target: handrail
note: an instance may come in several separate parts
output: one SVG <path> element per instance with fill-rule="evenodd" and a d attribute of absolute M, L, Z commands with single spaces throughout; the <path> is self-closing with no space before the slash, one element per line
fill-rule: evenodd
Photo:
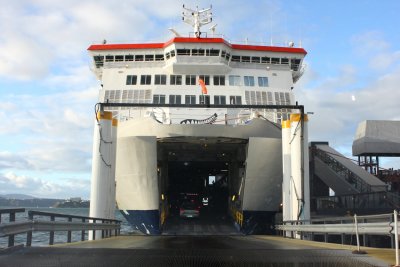
<path fill-rule="evenodd" d="M 317 219 L 303 220 L 288 220 L 283 222 L 286 223 L 312 223 L 310 224 L 317 222 L 317 223 L 322 222 L 326 222 L 345 221 L 352 221 L 354 220 L 353 216 L 341 216 L 339 217 L 329 217 Z M 357 215 L 358 220 L 359 219 L 391 219 L 393 215 L 392 213 L 384 213 L 386 214 L 366 215 L 361 216 Z"/>
<path fill-rule="evenodd" d="M 23 222 L 5 223 L 0 226 L 0 237 L 3 236 L 14 235 L 24 233 L 31 231 L 79 231 L 83 229 L 86 230 L 100 230 L 109 229 L 114 230 L 120 226 L 116 224 L 100 223 L 95 223 L 67 222 L 43 221 L 25 221 Z"/>
<path fill-rule="evenodd" d="M 332 169 L 340 176 L 344 179 L 356 189 L 360 192 L 371 192 L 371 185 L 365 182 L 362 178 L 342 164 L 342 163 L 338 161 L 333 157 L 327 153 L 327 152 L 317 148 L 314 150 L 314 155 L 316 156 L 320 159 Z"/>
<path fill-rule="evenodd" d="M 341 212 L 350 211 L 353 213 L 357 213 L 364 212 L 368 210 L 387 212 L 391 210 L 399 208 L 400 199 L 397 195 L 391 192 L 383 191 L 375 191 L 371 192 L 355 194 L 351 194 L 334 196 L 321 196 L 312 198 L 313 202 L 315 205 L 315 211 L 323 213 L 328 210 L 341 210 Z"/>
<path fill-rule="evenodd" d="M 334 235 L 342 234 L 342 242 L 344 242 L 344 234 L 352 235 L 356 235 L 357 239 L 357 245 L 359 248 L 359 241 L 358 236 L 359 234 L 368 235 L 380 235 L 384 236 L 391 235 L 392 237 L 400 230 L 400 226 L 397 222 L 398 213 L 395 209 L 394 212 L 389 214 L 384 214 L 360 216 L 354 215 L 355 216 L 338 217 L 319 219 L 292 221 L 285 221 L 280 225 L 276 225 L 276 229 L 282 231 L 282 235 L 289 237 L 299 236 L 303 239 L 303 233 L 311 233 L 311 239 L 313 239 L 314 234 L 325 234 L 325 242 L 328 242 L 327 235 L 331 234 Z"/>
<path fill-rule="evenodd" d="M 69 244 L 72 240 L 72 231 L 81 231 L 81 241 L 85 240 L 86 231 L 93 231 L 93 241 L 96 237 L 95 235 L 96 231 L 101 230 L 101 234 L 102 238 L 110 237 L 114 234 L 116 236 L 120 234 L 121 224 L 121 220 L 82 216 L 47 212 L 37 211 L 28 211 L 28 221 L 15 222 L 15 212 L 25 212 L 25 209 L 13 209 L 9 210 L 5 209 L 0 211 L 0 214 L 14 212 L 14 220 L 12 220 L 10 216 L 10 222 L 0 224 L 0 237 L 9 236 L 8 248 L 14 246 L 14 236 L 17 234 L 27 233 L 26 246 L 32 246 L 32 233 L 37 231 L 44 232 L 49 231 L 50 235 L 49 240 L 49 245 L 54 245 L 54 232 L 59 231 L 67 231 L 67 241 Z M 50 221 L 34 220 L 34 216 L 50 217 Z M 56 218 L 65 218 L 69 221 L 56 221 Z M 73 219 L 78 220 L 80 221 L 73 221 Z"/>
<path fill-rule="evenodd" d="M 20 213 L 25 212 L 25 209 L 23 208 L 13 208 L 9 209 L 0 209 L 0 224 L 2 221 L 2 214 L 9 214 L 9 222 L 15 222 L 15 217 L 16 213 Z M 9 236 L 8 234 L 8 247 L 10 247 L 14 246 L 15 240 L 15 236 L 14 234 L 10 234 Z"/>
<path fill-rule="evenodd" d="M 280 225 L 276 228 L 283 231 L 292 231 L 313 233 L 348 234 L 355 234 L 355 226 L 354 222 L 352 223 L 344 224 L 325 224 L 287 225 Z M 358 230 L 360 234 L 386 235 L 393 234 L 394 230 L 393 223 L 385 222 L 379 222 L 377 223 L 358 223 Z"/>
<path fill-rule="evenodd" d="M 0 209 L 0 215 L 5 214 L 16 213 L 25 212 L 25 208 L 12 208 L 10 209 Z M 0 217 L 0 223 L 1 221 L 1 215 Z"/>
<path fill-rule="evenodd" d="M 59 213 L 55 213 L 38 211 L 30 210 L 32 211 L 28 211 L 28 215 L 31 216 L 31 215 L 34 216 L 36 215 L 41 216 L 53 216 L 63 218 L 73 218 L 80 219 L 97 220 L 101 220 L 113 222 L 121 222 L 120 220 L 110 219 L 106 219 L 102 218 L 85 216 L 73 215 Z"/>

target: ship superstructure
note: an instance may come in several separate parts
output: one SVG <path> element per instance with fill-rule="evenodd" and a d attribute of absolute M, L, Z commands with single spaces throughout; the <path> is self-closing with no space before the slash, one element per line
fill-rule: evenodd
<path fill-rule="evenodd" d="M 200 195 L 209 194 L 212 186 L 207 181 L 210 176 L 215 176 L 226 196 L 226 209 L 235 214 L 239 213 L 242 217 L 257 216 L 272 216 L 279 206 L 281 196 L 275 192 L 282 182 L 281 143 L 280 122 L 287 119 L 291 111 L 279 109 L 213 108 L 214 105 L 291 105 L 295 103 L 293 91 L 294 85 L 304 71 L 303 60 L 306 54 L 305 49 L 296 47 L 291 43 L 286 46 L 275 46 L 244 44 L 234 44 L 221 37 L 209 37 L 200 31 L 201 25 L 211 22 L 211 9 L 195 10 L 184 8 L 184 15 L 192 15 L 191 19 L 186 18 L 194 28 L 194 36 L 173 38 L 166 42 L 159 43 L 111 44 L 106 43 L 91 45 L 88 49 L 93 61 L 93 71 L 101 82 L 99 101 L 106 103 L 144 103 L 163 104 L 158 108 L 109 107 L 105 111 L 111 111 L 112 117 L 119 120 L 115 172 L 117 205 L 135 228 L 147 234 L 159 234 L 179 195 L 189 190 L 189 186 L 179 186 L 192 179 L 195 189 L 190 189 Z M 204 108 L 165 107 L 165 104 L 204 104 Z M 243 229 L 252 225 L 241 225 Z M 276 154 L 276 158 L 269 156 Z"/>

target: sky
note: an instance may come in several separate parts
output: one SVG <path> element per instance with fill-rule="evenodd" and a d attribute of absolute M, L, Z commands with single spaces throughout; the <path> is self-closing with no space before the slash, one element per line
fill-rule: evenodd
<path fill-rule="evenodd" d="M 217 24 L 217 32 L 233 43 L 242 42 L 247 38 L 250 42 L 282 44 L 291 41 L 307 50 L 305 73 L 294 89 L 296 100 L 310 112 L 309 131 L 309 141 L 328 141 L 332 147 L 349 157 L 355 132 L 359 123 L 365 120 L 400 120 L 400 46 L 399 21 L 400 1 L 396 0 L 337 0 L 333 1 L 309 0 L 284 0 L 242 1 L 236 0 L 192 1 L 163 1 L 162 8 L 157 0 L 121 0 L 116 2 L 111 0 L 26 0 L 12 1 L 0 0 L 0 152 L 0 194 L 22 193 L 40 197 L 68 198 L 77 196 L 90 199 L 90 186 L 94 107 L 100 86 L 91 70 L 91 61 L 87 52 L 88 47 L 105 39 L 110 43 L 164 42 L 173 37 L 168 28 L 172 27 L 184 35 L 193 30 L 181 21 L 182 6 L 205 8 L 213 4 L 213 22 Z M 385 158 L 382 166 L 400 168 L 400 158 Z"/>

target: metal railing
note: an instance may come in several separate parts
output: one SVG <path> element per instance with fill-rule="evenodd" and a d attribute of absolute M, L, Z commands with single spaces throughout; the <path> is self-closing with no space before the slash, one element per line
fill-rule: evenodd
<path fill-rule="evenodd" d="M 326 152 L 320 149 L 316 148 L 317 149 L 313 150 L 314 155 L 320 159 L 332 169 L 337 175 L 341 177 L 350 184 L 357 190 L 361 193 L 367 192 L 371 192 L 371 187 L 372 186 L 367 183 L 360 177 L 330 155 Z"/>
<path fill-rule="evenodd" d="M 357 243 L 357 250 L 360 251 L 360 243 L 359 236 L 360 234 L 388 236 L 389 235 L 394 237 L 394 243 L 396 251 L 396 266 L 399 266 L 400 255 L 398 245 L 398 232 L 399 234 L 398 213 L 395 209 L 393 213 L 387 214 L 360 216 L 355 215 L 353 216 L 318 219 L 295 221 L 284 221 L 282 225 L 276 225 L 276 229 L 282 231 L 283 236 L 289 236 L 294 237 L 299 235 L 302 240 L 305 233 L 310 233 L 312 238 L 314 234 L 341 234 L 343 239 L 343 234 L 355 235 Z M 324 239 L 327 243 L 327 238 Z"/>
<path fill-rule="evenodd" d="M 394 193 L 390 192 L 383 191 L 381 192 L 374 192 L 355 194 L 344 195 L 334 196 L 330 196 L 316 197 L 311 200 L 316 212 L 321 215 L 324 214 L 332 214 L 332 212 L 337 212 L 343 214 L 350 211 L 353 215 L 355 213 L 359 214 L 362 213 L 366 214 L 366 212 L 371 213 L 385 212 L 389 212 L 400 207 L 399 205 L 400 201 L 399 196 Z"/>
<path fill-rule="evenodd" d="M 24 208 L 21 208 L 17 209 L 0 209 L 0 225 L 1 227 L 2 219 L 2 215 L 4 214 L 8 214 L 9 216 L 9 223 L 11 223 L 15 222 L 16 217 L 16 213 L 21 213 L 25 212 L 25 210 Z M 15 234 L 9 234 L 8 237 L 8 247 L 10 247 L 14 246 L 15 240 Z M 0 235 L 1 237 L 1 233 Z"/>
<path fill-rule="evenodd" d="M 25 209 L 5 209 L 0 210 L 0 214 L 8 213 L 10 217 L 9 223 L 0 223 L 0 237 L 9 237 L 8 247 L 14 246 L 14 235 L 26 233 L 26 246 L 32 246 L 32 232 L 49 232 L 49 245 L 54 245 L 54 233 L 60 231 L 67 231 L 67 243 L 72 243 L 72 231 L 81 231 L 81 241 L 84 241 L 88 231 L 92 231 L 92 239 L 96 240 L 96 231 L 101 231 L 101 237 L 104 238 L 110 237 L 114 234 L 115 236 L 120 235 L 121 221 L 117 220 L 91 217 L 55 213 L 35 211 L 28 211 L 28 220 L 16 222 L 15 219 L 15 213 L 20 212 L 25 212 Z M 38 220 L 34 218 L 37 216 L 49 218 L 49 220 Z M 56 221 L 56 219 L 64 218 L 64 221 Z"/>

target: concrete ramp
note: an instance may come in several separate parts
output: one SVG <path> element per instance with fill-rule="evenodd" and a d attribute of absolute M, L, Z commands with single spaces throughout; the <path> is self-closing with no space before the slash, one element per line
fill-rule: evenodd
<path fill-rule="evenodd" d="M 386 184 L 357 165 L 351 160 L 347 158 L 331 147 L 326 143 L 322 144 L 312 144 L 312 152 L 314 156 L 314 171 L 316 175 L 338 195 L 352 194 L 370 192 L 386 191 Z"/>

